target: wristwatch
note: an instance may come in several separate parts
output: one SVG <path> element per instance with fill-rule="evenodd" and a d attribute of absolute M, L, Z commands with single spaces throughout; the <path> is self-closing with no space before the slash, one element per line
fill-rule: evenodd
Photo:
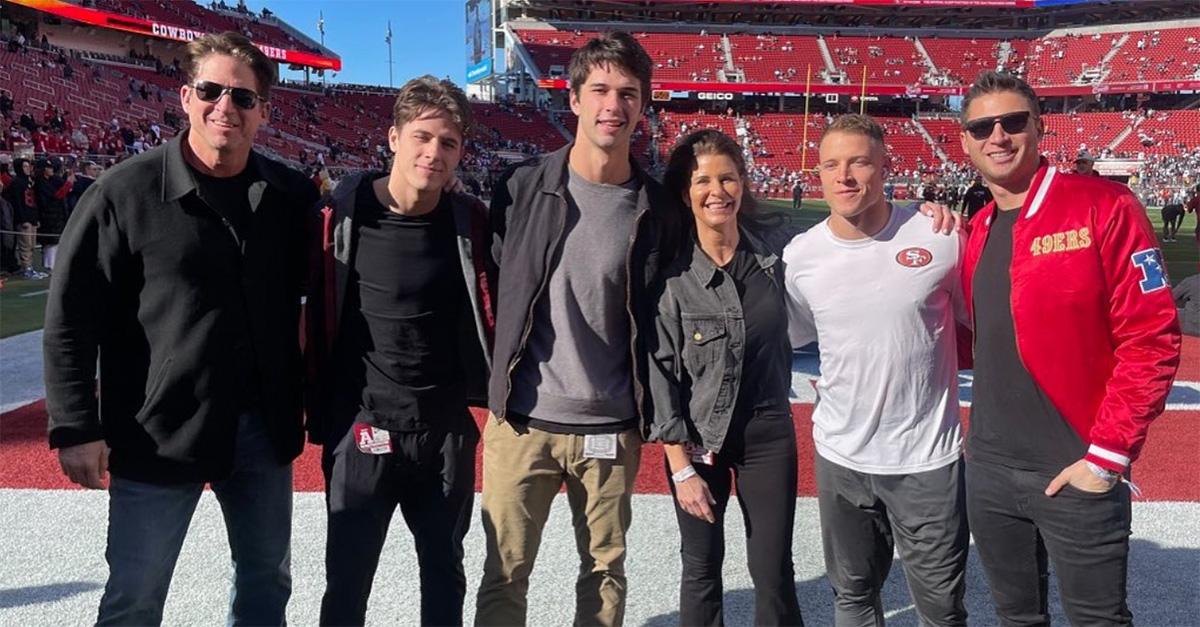
<path fill-rule="evenodd" d="M 1099 466 L 1092 462 L 1088 461 L 1087 465 L 1090 471 L 1099 478 L 1111 484 L 1119 480 L 1121 476 L 1119 473 Z"/>

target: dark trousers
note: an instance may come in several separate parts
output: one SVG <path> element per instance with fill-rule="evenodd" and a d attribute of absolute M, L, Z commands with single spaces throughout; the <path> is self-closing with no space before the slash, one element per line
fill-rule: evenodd
<path fill-rule="evenodd" d="M 722 570 L 725 547 L 723 520 L 734 480 L 747 532 L 748 565 L 755 590 L 755 625 L 803 625 L 794 585 L 794 571 L 791 551 L 797 487 L 797 454 L 793 422 L 788 414 L 757 414 L 747 421 L 732 425 L 726 442 L 713 465 L 693 464 L 717 502 L 713 507 L 716 522 L 711 524 L 682 511 L 676 500 L 676 513 L 680 529 L 682 566 L 680 590 L 680 625 L 723 625 L 722 599 L 723 593 Z"/>
<path fill-rule="evenodd" d="M 470 523 L 474 493 L 475 453 L 480 436 L 465 409 L 462 417 L 455 417 L 453 429 L 390 434 L 393 452 L 378 455 L 359 451 L 351 428 L 332 449 L 327 448 L 323 460 L 327 486 L 328 532 L 326 551 L 326 588 L 319 617 L 321 625 L 363 625 L 371 588 L 390 522 L 397 504 L 414 538 L 421 583 L 421 624 L 426 625 L 461 625 L 465 586 L 462 544 Z"/>
<path fill-rule="evenodd" d="M 817 455 L 815 466 L 818 489 L 818 501 L 827 575 L 835 593 L 835 623 L 838 627 L 885 625 L 880 593 L 891 567 L 894 550 L 898 550 L 917 612 L 923 625 L 966 625 L 967 614 L 963 602 L 969 538 L 965 506 L 962 460 L 928 471 L 897 475 L 868 474 L 846 468 Z"/>
<path fill-rule="evenodd" d="M 227 619 L 227 625 L 286 625 L 286 607 L 291 594 L 290 549 L 293 488 L 291 463 L 280 464 L 261 415 L 249 413 L 238 418 L 233 472 L 228 478 L 210 483 L 226 523 L 234 573 Z M 205 483 L 153 484 L 113 476 L 109 488 L 109 523 L 105 556 L 111 570 L 98 610 L 97 625 L 159 625 L 162 615 L 174 568 Z"/>
<path fill-rule="evenodd" d="M 1132 625 L 1132 616 L 1125 600 L 1129 542 L 1131 531 L 1131 508 L 1129 488 L 1122 482 L 1103 494 L 1088 493 L 1066 485 L 1054 498 L 1043 495 L 1054 474 L 1023 470 L 972 460 L 967 469 L 967 501 L 972 530 L 1001 624 L 1006 626 L 1049 625 L 1048 602 L 1048 560 L 1053 560 L 1065 612 L 1071 625 Z"/>

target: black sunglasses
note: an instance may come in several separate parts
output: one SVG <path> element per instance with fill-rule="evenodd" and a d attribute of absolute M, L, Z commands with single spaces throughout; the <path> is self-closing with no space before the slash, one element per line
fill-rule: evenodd
<path fill-rule="evenodd" d="M 1010 134 L 1018 134 L 1025 130 L 1031 115 L 1030 111 L 1019 111 L 1002 115 L 980 118 L 966 122 L 962 128 L 976 140 L 985 140 L 992 135 L 996 123 L 999 122 L 1004 132 Z"/>
<path fill-rule="evenodd" d="M 235 107 L 245 110 L 250 110 L 256 107 L 258 101 L 267 101 L 252 90 L 244 88 L 226 86 L 212 81 L 198 81 L 192 86 L 200 100 L 207 102 L 215 102 L 228 92 Z"/>

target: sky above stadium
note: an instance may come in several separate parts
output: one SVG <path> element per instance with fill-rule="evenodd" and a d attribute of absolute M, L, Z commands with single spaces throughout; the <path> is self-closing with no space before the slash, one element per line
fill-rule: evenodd
<path fill-rule="evenodd" d="M 320 40 L 317 24 L 323 13 L 325 29 L 325 45 L 342 57 L 343 71 L 328 77 L 329 81 L 362 84 L 389 85 L 388 67 L 387 24 L 391 20 L 392 38 L 392 72 L 394 85 L 402 85 L 407 79 L 426 73 L 449 78 L 461 85 L 465 83 L 465 5 L 463 0 L 246 0 L 247 7 L 258 13 L 264 6 L 290 24 L 315 40 Z M 303 78 L 303 73 L 283 69 L 285 78 Z M 225 0 L 228 5 L 236 4 L 236 0 Z"/>

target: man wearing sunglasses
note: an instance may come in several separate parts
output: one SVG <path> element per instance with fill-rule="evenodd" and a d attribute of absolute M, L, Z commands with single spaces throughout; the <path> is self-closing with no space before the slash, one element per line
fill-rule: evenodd
<path fill-rule="evenodd" d="M 962 275 L 966 302 L 973 317 L 975 340 L 973 403 L 967 442 L 967 514 L 1002 625 L 1047 624 L 1047 558 L 1055 563 L 1064 609 L 1071 624 L 1130 624 L 1132 617 L 1125 599 L 1131 514 L 1129 468 L 1143 445 L 1149 423 L 1161 413 L 1179 362 L 1180 331 L 1161 253 L 1143 207 L 1126 187 L 1097 177 L 1059 172 L 1040 157 L 1038 146 L 1043 130 L 1037 96 L 1026 82 L 1006 74 L 985 71 L 972 86 L 964 101 L 962 145 L 996 198 L 972 219 Z"/>
<path fill-rule="evenodd" d="M 57 449 L 64 474 L 83 487 L 109 489 L 109 517 L 106 554 L 109 576 L 98 614 L 98 624 L 159 624 L 174 567 L 193 512 L 207 483 L 223 510 L 235 566 L 228 621 L 232 624 L 282 625 L 290 592 L 291 463 L 303 446 L 300 349 L 297 332 L 305 264 L 305 216 L 316 200 L 316 190 L 301 174 L 252 151 L 255 133 L 268 114 L 267 101 L 276 66 L 243 35 L 228 33 L 200 37 L 187 46 L 187 81 L 179 95 L 191 126 L 170 142 L 119 164 L 82 195 L 65 229 L 47 308 L 44 342 L 50 446 Z M 101 375 L 98 401 L 95 381 L 97 358 Z"/>

